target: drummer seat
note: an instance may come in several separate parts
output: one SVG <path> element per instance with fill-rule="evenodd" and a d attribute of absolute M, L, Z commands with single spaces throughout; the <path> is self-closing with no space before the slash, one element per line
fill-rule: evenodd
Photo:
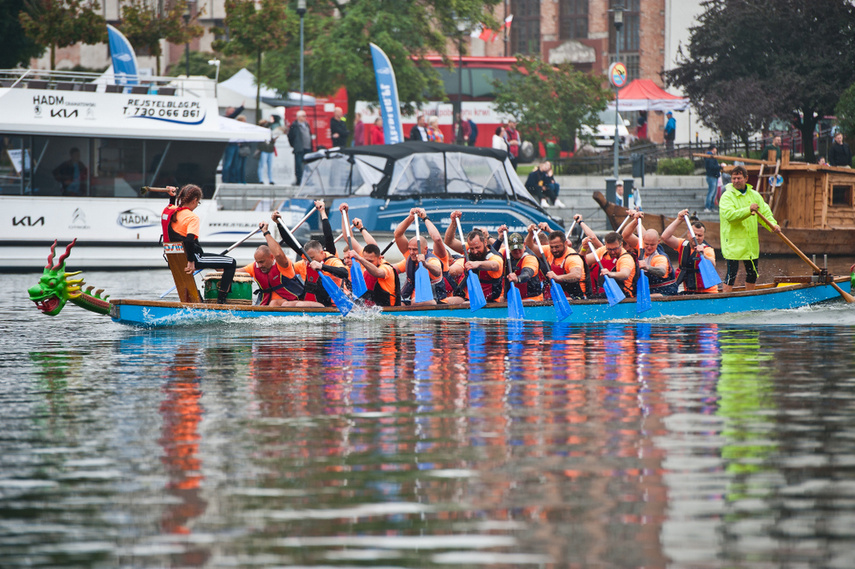
<path fill-rule="evenodd" d="M 196 285 L 194 276 L 187 274 L 184 270 L 187 264 L 187 258 L 184 249 L 183 243 L 179 242 L 163 242 L 164 250 L 164 254 L 173 277 L 181 303 L 202 303 L 202 299 Z"/>

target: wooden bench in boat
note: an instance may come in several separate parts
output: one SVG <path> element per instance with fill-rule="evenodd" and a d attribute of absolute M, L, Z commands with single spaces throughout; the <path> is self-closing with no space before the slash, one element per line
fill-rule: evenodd
<path fill-rule="evenodd" d="M 197 288 L 194 276 L 185 272 L 185 268 L 187 264 L 187 258 L 184 249 L 183 243 L 179 242 L 163 242 L 164 254 L 173 277 L 181 303 L 202 303 L 202 298 Z"/>

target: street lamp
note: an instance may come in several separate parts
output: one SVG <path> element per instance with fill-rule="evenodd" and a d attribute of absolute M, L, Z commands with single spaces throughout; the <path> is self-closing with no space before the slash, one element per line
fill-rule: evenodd
<path fill-rule="evenodd" d="M 190 63 L 189 40 L 189 35 L 186 35 L 185 48 L 186 72 L 186 76 L 189 80 L 190 74 Z M 185 12 L 183 16 L 185 27 L 185 33 L 187 33 L 189 27 L 189 23 L 191 16 L 191 4 L 188 0 L 185 5 Z"/>
<path fill-rule="evenodd" d="M 304 92 L 304 17 L 307 11 L 306 4 L 306 0 L 298 0 L 297 5 L 297 13 L 300 19 L 300 109 L 303 110 Z"/>
<path fill-rule="evenodd" d="M 215 58 L 215 59 L 208 60 L 208 64 L 216 66 L 215 77 L 215 98 L 217 97 L 218 85 L 218 78 L 220 67 L 221 61 Z"/>
<path fill-rule="evenodd" d="M 615 86 L 615 120 L 614 143 L 614 165 L 613 163 L 614 176 L 616 183 L 619 177 L 619 139 L 619 90 Z M 620 43 L 620 32 L 623 25 L 623 17 L 624 7 L 620 4 L 616 4 L 612 10 L 614 26 L 616 31 L 615 44 L 615 61 L 619 63 Z"/>

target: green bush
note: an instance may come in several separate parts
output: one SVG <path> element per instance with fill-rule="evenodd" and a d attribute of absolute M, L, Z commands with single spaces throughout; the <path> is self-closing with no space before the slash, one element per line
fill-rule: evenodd
<path fill-rule="evenodd" d="M 694 164 L 690 158 L 665 158 L 659 160 L 657 166 L 657 174 L 662 175 L 690 175 L 694 174 L 695 168 Z"/>

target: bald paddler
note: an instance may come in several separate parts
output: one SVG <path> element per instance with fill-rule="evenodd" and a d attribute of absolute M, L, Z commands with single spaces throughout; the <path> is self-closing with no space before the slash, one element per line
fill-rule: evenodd
<path fill-rule="evenodd" d="M 638 259 L 639 270 L 643 271 L 647 274 L 651 294 L 660 294 L 668 296 L 677 294 L 677 278 L 676 273 L 661 243 L 660 234 L 655 230 L 651 228 L 642 231 L 642 254 Z M 644 212 L 632 211 L 633 219 L 623 229 L 622 236 L 629 250 L 634 251 L 638 250 L 637 226 L 642 223 Z"/>
<path fill-rule="evenodd" d="M 415 287 L 415 274 L 420 265 L 424 265 L 429 274 L 430 278 L 433 300 L 415 304 L 435 304 L 445 299 L 447 295 L 444 273 L 447 269 L 439 255 L 435 254 L 437 247 L 441 247 L 441 253 L 443 257 L 448 257 L 441 236 L 423 208 L 412 208 L 409 214 L 395 229 L 394 238 L 399 250 L 404 255 L 404 259 L 394 265 L 397 272 L 406 275 L 406 280 L 401 289 L 401 296 L 404 301 L 413 299 Z M 424 230 L 432 239 L 434 243 L 434 251 L 430 250 L 424 235 L 420 234 L 418 243 L 415 236 L 408 240 L 405 236 L 406 231 L 417 218 L 424 224 Z"/>

